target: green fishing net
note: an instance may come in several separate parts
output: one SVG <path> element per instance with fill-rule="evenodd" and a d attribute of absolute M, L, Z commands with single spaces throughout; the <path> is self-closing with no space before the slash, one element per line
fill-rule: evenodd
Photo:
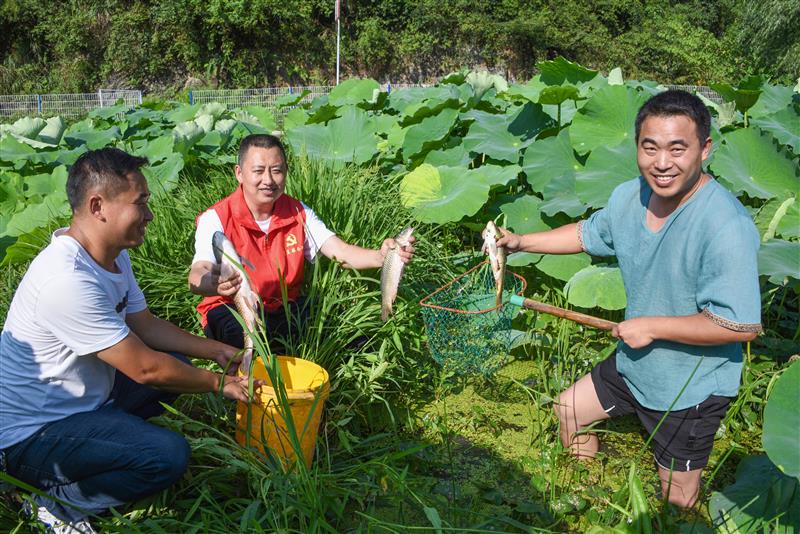
<path fill-rule="evenodd" d="M 522 277 L 506 269 L 501 306 L 496 306 L 495 280 L 488 262 L 484 262 L 437 290 L 420 301 L 424 323 L 426 327 L 429 349 L 436 362 L 460 375 L 471 374 L 491 375 L 507 362 L 514 338 L 511 322 L 519 308 L 507 302 L 513 294 L 521 295 L 527 285 Z"/>

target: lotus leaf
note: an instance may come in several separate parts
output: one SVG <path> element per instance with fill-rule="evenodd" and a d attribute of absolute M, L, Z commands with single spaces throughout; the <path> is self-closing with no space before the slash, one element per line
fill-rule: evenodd
<path fill-rule="evenodd" d="M 148 142 L 144 142 L 141 146 L 134 151 L 135 155 L 147 158 L 150 164 L 152 164 L 165 159 L 174 152 L 174 137 L 170 135 L 163 135 Z"/>
<path fill-rule="evenodd" d="M 194 121 L 206 134 L 213 130 L 214 124 L 216 119 L 213 115 L 209 114 L 198 114 Z"/>
<path fill-rule="evenodd" d="M 142 173 L 147 180 L 150 192 L 155 196 L 160 196 L 173 190 L 177 185 L 180 171 L 184 168 L 184 161 L 183 156 L 179 153 L 173 153 L 165 160 L 159 164 L 146 166 L 142 168 Z"/>
<path fill-rule="evenodd" d="M 454 147 L 447 149 L 431 150 L 426 156 L 424 162 L 434 166 L 467 167 L 472 162 L 469 153 L 464 149 L 463 145 L 458 145 Z"/>
<path fill-rule="evenodd" d="M 575 84 L 581 82 L 587 82 L 593 79 L 598 75 L 597 71 L 591 70 L 569 61 L 560 56 L 554 60 L 540 62 L 536 65 L 541 74 L 541 80 L 548 85 L 560 85 L 566 81 Z"/>
<path fill-rule="evenodd" d="M 36 196 L 45 196 L 57 191 L 65 191 L 68 174 L 66 166 L 60 165 L 54 169 L 52 173 L 34 175 L 25 177 L 25 195 L 29 198 Z"/>
<path fill-rule="evenodd" d="M 205 134 L 204 130 L 193 121 L 188 121 L 177 124 L 174 128 L 172 132 L 174 139 L 174 144 L 175 150 L 185 155 L 193 145 L 197 143 Z"/>
<path fill-rule="evenodd" d="M 572 191 L 552 195 L 548 195 L 546 189 L 545 194 L 546 199 L 541 205 L 541 211 L 550 216 L 555 216 L 559 213 L 563 213 L 572 218 L 578 217 L 586 212 L 588 206 L 582 203 L 574 192 L 574 178 L 571 179 Z M 548 186 L 549 187 L 555 182 L 551 182 Z"/>
<path fill-rule="evenodd" d="M 585 100 L 581 100 L 575 101 L 571 100 L 567 100 L 559 106 L 557 105 L 542 105 L 543 111 L 549 115 L 554 120 L 556 124 L 561 125 L 571 122 L 578 110 L 585 102 Z"/>
<path fill-rule="evenodd" d="M 767 116 L 784 109 L 792 102 L 793 89 L 788 86 L 766 84 L 762 86 L 762 93 L 757 101 L 749 111 L 749 115 L 754 118 Z"/>
<path fill-rule="evenodd" d="M 477 169 L 467 170 L 456 167 L 437 167 L 427 164 L 422 164 L 404 177 L 400 186 L 401 200 L 404 206 L 411 208 L 416 218 L 422 222 L 443 223 L 457 221 L 466 216 L 473 215 L 485 204 L 492 186 L 505 185 L 516 178 L 520 170 L 515 164 L 504 167 L 493 165 L 485 165 Z"/>
<path fill-rule="evenodd" d="M 736 482 L 720 492 L 713 492 L 709 505 L 709 511 L 717 532 L 743 534 L 753 534 L 769 532 L 797 532 L 800 527 L 800 486 L 797 479 L 783 474 L 778 469 L 765 455 L 745 457 L 739 464 L 736 473 Z"/>
<path fill-rule="evenodd" d="M 763 241 L 767 241 L 779 236 L 786 238 L 795 238 L 800 237 L 800 201 L 795 197 L 790 197 L 786 199 L 773 199 L 764 204 L 758 212 L 755 222 Z"/>
<path fill-rule="evenodd" d="M 232 119 L 222 119 L 215 122 L 214 130 L 218 132 L 222 135 L 223 139 L 226 140 L 230 137 L 234 129 L 237 124 L 237 121 Z"/>
<path fill-rule="evenodd" d="M 800 242 L 773 239 L 762 244 L 758 253 L 758 258 L 759 274 L 768 276 L 770 282 L 779 285 L 783 284 L 786 278 L 793 278 L 800 281 L 800 265 L 798 265 L 798 258 L 800 258 Z"/>
<path fill-rule="evenodd" d="M 49 143 L 44 142 L 33 139 L 29 139 L 18 135 L 13 133 L 10 133 L 11 136 L 16 137 L 18 141 L 22 142 L 34 148 L 40 149 L 47 148 L 54 148 L 56 145 Z"/>
<path fill-rule="evenodd" d="M 30 159 L 31 157 L 36 155 L 36 151 L 31 147 L 26 144 L 19 142 L 15 137 L 8 135 L 0 139 L 0 160 L 14 164 L 19 164 L 21 159 L 24 165 L 24 160 Z"/>
<path fill-rule="evenodd" d="M 404 160 L 408 160 L 419 153 L 425 148 L 440 142 L 447 136 L 455 123 L 458 116 L 458 111 L 451 108 L 445 108 L 437 115 L 426 118 L 421 122 L 408 128 L 405 134 L 402 147 Z"/>
<path fill-rule="evenodd" d="M 284 118 L 283 126 L 286 131 L 288 131 L 299 126 L 307 124 L 309 117 L 308 113 L 304 109 L 300 108 L 295 108 L 290 110 Z"/>
<path fill-rule="evenodd" d="M 559 86 L 549 86 L 544 88 L 540 93 L 538 103 L 545 105 L 559 105 L 568 100 L 578 100 L 580 97 L 578 90 L 574 85 L 561 85 Z"/>
<path fill-rule="evenodd" d="M 607 80 L 609 85 L 624 85 L 623 75 L 622 71 L 620 67 L 616 67 L 610 71 Z"/>
<path fill-rule="evenodd" d="M 14 237 L 23 235 L 46 225 L 51 221 L 59 217 L 64 217 L 70 214 L 70 210 L 65 189 L 54 191 L 50 194 L 44 197 L 43 201 L 39 203 L 29 204 L 21 211 L 14 214 L 8 222 L 3 235 Z"/>
<path fill-rule="evenodd" d="M 737 88 L 727 83 L 713 83 L 708 86 L 714 90 L 727 102 L 734 102 L 738 111 L 745 114 L 757 101 L 762 92 L 762 88 L 764 81 L 760 76 L 750 76 L 741 82 Z"/>
<path fill-rule="evenodd" d="M 595 93 L 575 115 L 570 128 L 570 136 L 573 146 L 578 153 L 583 154 L 602 146 L 610 146 L 617 145 L 626 140 L 633 142 L 635 136 L 634 122 L 639 109 L 646 101 L 647 97 L 641 93 L 625 86 L 608 86 Z"/>
<path fill-rule="evenodd" d="M 246 112 L 253 116 L 257 119 L 256 125 L 257 124 L 269 131 L 277 129 L 277 125 L 273 111 L 262 106 L 246 106 L 242 111 Z"/>
<path fill-rule="evenodd" d="M 752 120 L 751 124 L 758 126 L 761 130 L 768 131 L 782 144 L 790 146 L 796 155 L 800 154 L 800 115 L 795 110 L 793 105 L 789 105 L 780 110 L 768 115 Z"/>
<path fill-rule="evenodd" d="M 599 307 L 608 310 L 614 310 L 623 309 L 626 305 L 626 296 L 621 273 L 618 267 L 592 265 L 577 272 L 566 284 L 564 289 L 568 302 L 576 306 L 587 308 Z"/>
<path fill-rule="evenodd" d="M 416 123 L 423 118 L 435 114 L 444 107 L 458 107 L 460 99 L 460 92 L 457 87 L 448 84 L 443 86 L 431 87 L 417 87 L 405 88 L 393 91 L 389 96 L 387 106 L 400 112 L 400 116 L 405 119 L 409 117 Z"/>
<path fill-rule="evenodd" d="M 125 113 L 131 109 L 130 107 L 124 104 L 120 104 L 118 105 L 103 107 L 99 107 L 94 109 L 87 114 L 88 117 L 101 119 L 102 120 L 108 120 Z"/>
<path fill-rule="evenodd" d="M 550 230 L 550 228 L 541 220 L 539 207 L 541 202 L 539 198 L 533 195 L 525 195 L 516 199 L 512 202 L 502 205 L 500 209 L 506 216 L 506 226 L 515 233 L 522 234 Z"/>
<path fill-rule="evenodd" d="M 11 125 L 9 132 L 28 139 L 35 139 L 41 130 L 46 126 L 46 122 L 42 119 L 38 117 L 24 117 L 19 119 Z"/>
<path fill-rule="evenodd" d="M 192 120 L 196 115 L 201 107 L 201 104 L 192 104 L 194 105 L 183 104 L 164 114 L 164 119 L 167 121 L 175 124 Z"/>
<path fill-rule="evenodd" d="M 575 274 L 591 265 L 591 258 L 585 253 L 561 255 L 552 254 L 544 255 L 540 261 L 536 264 L 536 268 L 548 275 L 552 277 L 565 282 L 570 280 Z"/>
<path fill-rule="evenodd" d="M 0 257 L 2 257 L 2 262 L 0 262 L 0 268 L 13 264 L 19 264 L 28 262 L 32 259 L 47 245 L 50 240 L 51 233 L 43 228 L 37 228 L 31 232 L 15 238 L 7 236 L 0 238 Z"/>
<path fill-rule="evenodd" d="M 797 191 L 800 181 L 796 175 L 797 166 L 785 153 L 776 149 L 770 134 L 761 134 L 757 128 L 744 128 L 725 133 L 723 145 L 716 152 L 712 168 L 718 178 L 727 184 L 734 191 L 745 191 L 749 196 L 766 199 L 782 196 L 789 192 Z"/>
<path fill-rule="evenodd" d="M 463 139 L 463 144 L 466 150 L 485 155 L 493 159 L 507 161 L 514 163 L 519 161 L 522 150 L 532 144 L 535 137 L 541 130 L 552 125 L 552 121 L 548 115 L 544 113 L 538 104 L 527 103 L 518 107 L 509 115 L 496 115 L 480 111 L 471 111 L 462 115 L 466 119 L 474 119 L 467 134 Z"/>
<path fill-rule="evenodd" d="M 395 115 L 383 114 L 374 114 L 372 118 L 376 133 L 382 135 L 388 135 L 389 131 L 399 124 L 399 117 Z"/>
<path fill-rule="evenodd" d="M 307 96 L 311 93 L 308 89 L 304 89 L 302 92 L 288 93 L 279 97 L 275 101 L 275 106 L 279 108 L 284 107 L 296 106 Z"/>
<path fill-rule="evenodd" d="M 73 147 L 85 144 L 88 149 L 93 150 L 105 147 L 110 145 L 115 141 L 121 139 L 121 132 L 117 126 L 113 126 L 109 128 L 101 130 L 75 131 L 70 132 L 65 135 L 65 139 L 68 144 Z"/>
<path fill-rule="evenodd" d="M 487 71 L 477 72 L 473 71 L 467 75 L 465 81 L 473 88 L 475 96 L 480 99 L 490 88 L 494 88 L 498 94 L 504 92 L 509 88 L 507 81 L 502 77 L 498 75 L 488 73 Z"/>
<path fill-rule="evenodd" d="M 762 440 L 764 449 L 772 462 L 785 474 L 800 479 L 800 451 L 798 447 L 798 429 L 800 429 L 800 412 L 797 405 L 800 398 L 800 363 L 795 362 L 786 369 L 775 384 L 769 396 L 764 412 L 764 420 Z"/>
<path fill-rule="evenodd" d="M 60 141 L 64 133 L 66 126 L 63 120 L 60 116 L 56 116 L 47 119 L 45 127 L 39 131 L 38 138 L 39 140 L 50 144 L 57 145 Z"/>
<path fill-rule="evenodd" d="M 524 154 L 522 166 L 529 184 L 533 190 L 541 193 L 551 180 L 564 176 L 574 176 L 582 167 L 575 158 L 569 135 L 569 129 L 565 128 L 557 136 L 539 140 L 527 148 Z"/>
<path fill-rule="evenodd" d="M 507 263 L 508 266 L 516 267 L 527 266 L 535 263 L 541 260 L 543 256 L 542 254 L 538 254 L 523 252 L 516 252 L 518 253 L 513 253 L 508 256 Z"/>
<path fill-rule="evenodd" d="M 374 95 L 374 91 L 380 89 L 380 84 L 376 81 L 372 79 L 361 79 L 353 78 L 342 82 L 331 90 L 327 101 L 334 106 L 340 106 L 353 105 L 373 100 Z"/>
<path fill-rule="evenodd" d="M 539 102 L 539 98 L 542 90 L 549 86 L 542 81 L 539 75 L 537 75 L 525 84 L 512 84 L 507 91 L 507 96 L 514 97 L 521 97 L 535 103 Z"/>
<path fill-rule="evenodd" d="M 576 181 L 575 188 L 578 198 L 583 202 L 592 207 L 598 208 L 606 206 L 611 193 L 615 187 L 624 182 L 639 176 L 636 155 L 636 148 L 631 138 L 614 147 L 599 147 L 591 153 L 584 168 L 576 173 L 575 177 Z"/>
<path fill-rule="evenodd" d="M 306 153 L 313 158 L 330 161 L 335 167 L 340 168 L 350 161 L 360 165 L 369 161 L 377 151 L 377 139 L 372 122 L 364 111 L 354 106 L 343 107 L 342 117 L 329 121 L 327 125 L 308 124 L 287 130 L 286 135 L 287 139 L 297 154 Z"/>

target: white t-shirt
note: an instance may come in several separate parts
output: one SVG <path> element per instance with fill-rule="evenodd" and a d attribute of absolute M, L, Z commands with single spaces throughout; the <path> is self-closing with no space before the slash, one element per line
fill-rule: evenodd
<path fill-rule="evenodd" d="M 205 261 L 216 263 L 213 252 L 212 243 L 213 234 L 217 231 L 224 231 L 221 221 L 215 209 L 209 209 L 199 216 L 197 223 L 197 227 L 195 235 L 195 252 L 192 262 Z M 313 262 L 320 249 L 327 239 L 336 234 L 329 230 L 314 212 L 306 205 L 302 203 L 305 214 L 305 230 L 304 255 L 307 260 Z M 265 220 L 256 222 L 262 231 L 267 234 L 271 217 Z"/>
<path fill-rule="evenodd" d="M 16 444 L 33 434 L 46 423 L 62 419 L 76 413 L 94 410 L 106 401 L 113 386 L 115 369 L 98 358 L 95 353 L 121 342 L 130 332 L 124 320 L 127 313 L 135 313 L 146 309 L 146 302 L 132 272 L 129 256 L 125 250 L 115 260 L 120 273 L 109 272 L 96 263 L 80 244 L 61 229 L 54 233 L 50 244 L 33 260 L 14 295 L 0 340 L 0 449 Z"/>

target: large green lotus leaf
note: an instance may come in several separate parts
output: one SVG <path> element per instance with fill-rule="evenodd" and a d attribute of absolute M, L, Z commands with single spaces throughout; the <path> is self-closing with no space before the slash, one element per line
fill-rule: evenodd
<path fill-rule="evenodd" d="M 65 139 L 68 144 L 73 147 L 85 144 L 88 149 L 93 150 L 105 147 L 110 145 L 115 141 L 121 139 L 121 134 L 120 130 L 116 125 L 109 128 L 101 130 L 75 131 L 70 132 L 65 135 Z"/>
<path fill-rule="evenodd" d="M 587 82 L 593 79 L 598 75 L 598 71 L 588 69 L 576 63 L 571 62 L 560 56 L 554 60 L 544 61 L 540 62 L 536 65 L 541 74 L 541 80 L 548 85 L 560 85 L 566 81 L 572 83 Z"/>
<path fill-rule="evenodd" d="M 790 197 L 786 199 L 773 199 L 764 204 L 760 209 L 755 220 L 759 233 L 765 241 L 773 238 L 779 236 L 787 239 L 800 237 L 800 201 L 795 197 Z"/>
<path fill-rule="evenodd" d="M 387 135 L 395 126 L 399 124 L 399 117 L 395 115 L 383 114 L 377 114 L 372 116 L 373 121 L 376 133 L 382 135 Z"/>
<path fill-rule="evenodd" d="M 474 90 L 474 94 L 477 98 L 481 98 L 490 88 L 494 88 L 498 94 L 507 91 L 509 86 L 506 80 L 502 77 L 498 75 L 492 74 L 486 71 L 478 72 L 473 71 L 468 74 L 465 80 Z"/>
<path fill-rule="evenodd" d="M 227 140 L 231 135 L 238 122 L 238 121 L 231 119 L 221 119 L 216 122 L 214 126 L 214 130 L 220 133 L 223 138 Z"/>
<path fill-rule="evenodd" d="M 169 122 L 175 124 L 188 121 L 194 118 L 200 108 L 201 108 L 202 104 L 199 103 L 190 105 L 188 104 L 183 104 L 164 114 L 164 119 Z"/>
<path fill-rule="evenodd" d="M 45 196 L 55 192 L 65 190 L 68 175 L 66 166 L 60 165 L 53 170 L 52 173 L 46 174 L 33 175 L 25 178 L 25 184 L 26 188 L 25 195 L 29 198 L 38 195 Z"/>
<path fill-rule="evenodd" d="M 523 159 L 522 166 L 529 184 L 534 191 L 541 193 L 551 180 L 560 176 L 568 175 L 573 176 L 582 167 L 575 158 L 569 135 L 569 129 L 565 128 L 556 136 L 538 140 L 526 149 Z"/>
<path fill-rule="evenodd" d="M 800 528 L 800 485 L 797 479 L 781 473 L 765 454 L 745 457 L 737 467 L 735 483 L 718 492 L 712 494 L 709 504 L 709 512 L 714 526 L 717 532 L 727 534 L 753 534 L 798 532 Z M 795 398 L 795 411 L 798 403 Z"/>
<path fill-rule="evenodd" d="M 41 130 L 46 126 L 46 122 L 42 119 L 38 117 L 24 117 L 19 119 L 11 125 L 10 132 L 29 139 L 35 139 Z"/>
<path fill-rule="evenodd" d="M 35 139 L 31 139 L 12 133 L 9 135 L 16 137 L 18 141 L 22 142 L 36 149 L 43 149 L 54 148 L 56 145 L 49 143 L 43 142 Z"/>
<path fill-rule="evenodd" d="M 553 105 L 543 105 L 542 107 L 544 112 L 547 113 L 558 125 L 559 115 L 560 112 L 560 124 L 563 125 L 572 121 L 575 115 L 586 100 L 577 101 L 569 100 L 562 103 L 559 111 L 559 106 Z"/>
<path fill-rule="evenodd" d="M 757 101 L 749 111 L 749 115 L 754 118 L 767 116 L 783 109 L 792 102 L 793 89 L 789 86 L 771 85 L 765 84 L 762 88 L 762 93 Z"/>
<path fill-rule="evenodd" d="M 580 98 L 580 94 L 576 86 L 570 85 L 561 85 L 559 86 L 549 86 L 544 88 L 540 93 L 538 103 L 545 105 L 558 105 L 568 100 L 577 100 Z"/>
<path fill-rule="evenodd" d="M 223 146 L 226 140 L 220 131 L 212 130 L 204 135 L 203 138 L 196 143 L 193 148 L 201 153 L 201 155 L 207 155 L 216 154 Z"/>
<path fill-rule="evenodd" d="M 305 89 L 301 92 L 290 92 L 277 98 L 275 101 L 275 106 L 279 108 L 290 106 L 295 106 L 299 104 L 303 99 L 311 93 L 311 90 Z"/>
<path fill-rule="evenodd" d="M 524 140 L 534 139 L 539 133 L 546 129 L 556 126 L 556 124 L 548 114 L 544 112 L 541 105 L 532 103 L 527 103 L 522 106 L 509 107 L 505 113 L 509 121 L 508 131 L 514 135 L 519 136 Z"/>
<path fill-rule="evenodd" d="M 520 169 L 516 164 L 503 167 L 492 165 L 485 165 L 477 169 L 468 170 L 458 167 L 437 167 L 427 164 L 422 164 L 404 177 L 400 186 L 401 200 L 404 206 L 411 208 L 416 218 L 422 222 L 441 223 L 457 221 L 466 216 L 473 215 L 486 203 L 492 186 L 505 185 L 517 177 Z"/>
<path fill-rule="evenodd" d="M 182 154 L 178 153 L 173 153 L 160 164 L 146 166 L 142 168 L 142 173 L 147 180 L 150 192 L 156 197 L 172 191 L 177 186 L 180 172 L 184 166 L 184 160 Z"/>
<path fill-rule="evenodd" d="M 139 148 L 134 151 L 135 155 L 147 158 L 150 164 L 152 164 L 165 159 L 173 153 L 174 151 L 175 138 L 171 135 L 163 135 L 145 143 Z"/>
<path fill-rule="evenodd" d="M 764 420 L 762 440 L 763 447 L 771 461 L 784 473 L 800 479 L 800 441 L 797 434 L 800 429 L 800 411 L 797 406 L 800 399 L 800 363 L 795 362 L 783 373 L 774 385 L 764 410 Z"/>
<path fill-rule="evenodd" d="M 607 80 L 609 85 L 624 85 L 623 73 L 620 67 L 614 67 L 609 73 Z"/>
<path fill-rule="evenodd" d="M 83 154 L 89 150 L 84 144 L 73 149 L 64 149 L 48 153 L 48 155 L 53 157 L 53 160 L 46 161 L 50 163 L 55 162 L 65 165 L 69 167 Z M 40 155 L 44 155 L 46 153 L 40 153 Z"/>
<path fill-rule="evenodd" d="M 577 272 L 566 284 L 564 289 L 568 302 L 576 306 L 587 308 L 599 307 L 608 310 L 616 310 L 626 308 L 626 296 L 621 273 L 618 267 L 592 265 Z"/>
<path fill-rule="evenodd" d="M 750 109 L 757 101 L 762 93 L 763 79 L 757 76 L 751 76 L 741 82 L 737 88 L 727 83 L 713 83 L 708 86 L 718 93 L 727 102 L 735 102 L 737 111 L 744 113 Z"/>
<path fill-rule="evenodd" d="M 51 234 L 48 228 L 37 228 L 31 232 L 17 237 L 11 237 L 7 236 L 0 238 L 0 257 L 2 260 L 0 263 L 0 269 L 9 265 L 26 263 L 33 259 L 51 240 Z"/>
<path fill-rule="evenodd" d="M 206 135 L 204 131 L 194 120 L 177 124 L 172 131 L 172 135 L 174 138 L 174 146 L 175 150 L 183 154 L 187 154 L 190 148 Z"/>
<path fill-rule="evenodd" d="M 759 274 L 764 275 L 769 277 L 769 281 L 778 285 L 782 285 L 786 278 L 792 278 L 796 280 L 800 280 L 800 242 L 774 239 L 761 244 L 758 254 L 758 260 Z"/>
<path fill-rule="evenodd" d="M 462 144 L 456 146 L 445 150 L 431 150 L 425 157 L 424 162 L 434 166 L 463 167 L 467 167 L 472 161 L 468 152 L 464 148 Z"/>
<path fill-rule="evenodd" d="M 13 135 L 6 135 L 0 139 L 0 160 L 14 164 L 20 163 L 20 160 L 27 160 L 36 155 L 36 150 L 26 144 L 20 142 Z"/>
<path fill-rule="evenodd" d="M 543 256 L 542 254 L 538 254 L 523 252 L 516 252 L 518 253 L 513 253 L 508 256 L 507 263 L 508 266 L 517 267 L 521 267 L 530 265 L 540 261 Z"/>
<path fill-rule="evenodd" d="M 769 115 L 752 120 L 751 124 L 755 125 L 764 130 L 770 132 L 780 143 L 791 147 L 796 155 L 800 153 L 800 115 L 795 110 L 793 105 L 789 105 L 784 108 Z"/>
<path fill-rule="evenodd" d="M 635 135 L 634 122 L 639 109 L 647 100 L 647 96 L 626 86 L 607 86 L 594 94 L 573 118 L 570 128 L 570 136 L 573 146 L 578 153 L 583 154 L 602 146 L 612 146 L 617 145 L 626 140 L 633 142 Z"/>
<path fill-rule="evenodd" d="M 539 198 L 533 195 L 525 195 L 501 206 L 501 212 L 506 215 L 506 226 L 516 234 L 523 234 L 544 231 L 551 229 L 541 220 L 539 207 L 541 202 Z"/>
<path fill-rule="evenodd" d="M 284 119 L 283 126 L 284 124 L 284 129 L 287 133 L 294 128 L 307 124 L 309 117 L 308 112 L 301 108 L 294 108 L 288 112 Z"/>
<path fill-rule="evenodd" d="M 514 84 L 510 85 L 505 95 L 512 97 L 521 97 L 535 103 L 539 102 L 539 98 L 542 90 L 549 86 L 542 81 L 539 75 L 537 75 L 525 84 Z"/>
<path fill-rule="evenodd" d="M 375 134 L 374 127 L 366 112 L 354 106 L 347 106 L 342 109 L 342 117 L 331 120 L 326 125 L 316 124 L 308 124 L 294 128 L 286 132 L 286 136 L 296 154 L 300 154 L 304 152 L 313 158 L 331 162 L 335 167 L 340 168 L 350 161 L 360 165 L 370 160 L 377 151 L 377 143 L 378 139 Z"/>
<path fill-rule="evenodd" d="M 195 115 L 195 119 L 196 119 L 204 115 L 211 115 L 215 121 L 218 119 L 227 111 L 227 106 L 223 103 L 215 102 L 211 102 L 201 106 Z"/>
<path fill-rule="evenodd" d="M 421 122 L 408 128 L 405 134 L 402 147 L 404 160 L 408 160 L 422 151 L 426 144 L 433 144 L 441 142 L 449 133 L 455 123 L 458 116 L 458 110 L 450 108 L 445 108 L 437 115 L 426 118 Z"/>
<path fill-rule="evenodd" d="M 480 111 L 473 111 L 463 114 L 464 119 L 474 119 L 467 134 L 463 139 L 463 146 L 469 151 L 485 155 L 493 159 L 515 163 L 519 161 L 522 150 L 532 144 L 535 137 L 541 130 L 552 125 L 552 119 L 542 111 L 541 106 L 529 102 L 508 114 L 497 115 Z"/>
<path fill-rule="evenodd" d="M 460 93 L 457 87 L 449 84 L 432 87 L 412 87 L 393 90 L 390 94 L 387 103 L 387 107 L 400 112 L 403 117 L 414 115 L 423 107 L 434 108 L 448 101 L 453 100 L 458 101 L 460 98 Z"/>
<path fill-rule="evenodd" d="M 342 82 L 331 90 L 328 101 L 331 105 L 336 106 L 354 105 L 363 102 L 368 102 L 373 100 L 375 91 L 380 89 L 380 84 L 376 81 L 372 79 L 361 79 L 353 78 Z"/>
<path fill-rule="evenodd" d="M 203 131 L 206 134 L 212 131 L 216 120 L 214 116 L 210 114 L 198 114 L 194 121 Z"/>
<path fill-rule="evenodd" d="M 783 152 L 776 149 L 770 134 L 761 134 L 757 128 L 742 128 L 725 134 L 723 144 L 716 152 L 712 168 L 716 176 L 734 191 L 745 191 L 749 196 L 765 199 L 783 196 L 788 192 L 797 191 L 800 186 L 800 181 L 796 175 L 797 165 Z"/>
<path fill-rule="evenodd" d="M 575 274 L 591 265 L 591 258 L 585 253 L 561 255 L 552 254 L 544 255 L 541 260 L 536 264 L 536 268 L 548 275 L 559 280 L 566 282 L 570 280 Z"/>
<path fill-rule="evenodd" d="M 14 214 L 8 222 L 3 235 L 14 237 L 29 233 L 36 229 L 44 226 L 58 217 L 62 217 L 66 216 L 71 212 L 67 200 L 66 191 L 62 189 L 45 196 L 42 202 L 28 205 L 21 211 Z"/>
<path fill-rule="evenodd" d="M 578 198 L 587 205 L 597 208 L 606 206 L 611 193 L 616 186 L 639 175 L 636 156 L 636 149 L 633 139 L 626 139 L 621 144 L 611 147 L 603 146 L 596 149 L 590 154 L 585 167 L 575 174 L 576 183 L 575 188 Z"/>
<path fill-rule="evenodd" d="M 56 116 L 46 119 L 46 125 L 38 132 L 38 139 L 46 143 L 57 145 L 60 141 L 66 128 L 66 126 L 63 120 L 60 116 Z"/>
<path fill-rule="evenodd" d="M 269 131 L 277 129 L 277 125 L 273 110 L 261 106 L 253 105 L 245 107 L 242 111 L 250 114 L 257 119 L 257 123 L 265 129 Z"/>
<path fill-rule="evenodd" d="M 120 115 L 124 114 L 131 109 L 130 107 L 124 104 L 96 108 L 88 113 L 87 116 L 93 118 L 97 118 L 106 121 Z"/>
<path fill-rule="evenodd" d="M 576 191 L 576 182 L 574 173 L 569 172 L 559 176 L 554 177 L 545 187 L 542 193 L 544 200 L 540 208 L 542 212 L 550 216 L 554 216 L 559 213 L 563 213 L 573 218 L 577 217 L 585 213 L 588 208 L 578 197 Z"/>

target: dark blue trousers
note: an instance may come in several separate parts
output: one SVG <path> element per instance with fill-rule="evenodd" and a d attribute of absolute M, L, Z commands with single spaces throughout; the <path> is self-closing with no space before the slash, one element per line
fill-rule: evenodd
<path fill-rule="evenodd" d="M 65 502 L 68 506 L 36 495 L 35 502 L 66 522 L 76 522 L 91 514 L 101 513 L 111 508 L 152 495 L 172 485 L 181 478 L 187 467 L 190 455 L 189 445 L 182 435 L 144 421 L 164 411 L 159 402 L 171 403 L 178 395 L 140 385 L 117 370 L 113 389 L 107 402 L 97 410 L 75 414 L 64 419 L 49 423 L 27 439 L 4 450 L 8 474 L 44 491 L 47 495 Z M 188 363 L 184 355 L 172 355 Z"/>

